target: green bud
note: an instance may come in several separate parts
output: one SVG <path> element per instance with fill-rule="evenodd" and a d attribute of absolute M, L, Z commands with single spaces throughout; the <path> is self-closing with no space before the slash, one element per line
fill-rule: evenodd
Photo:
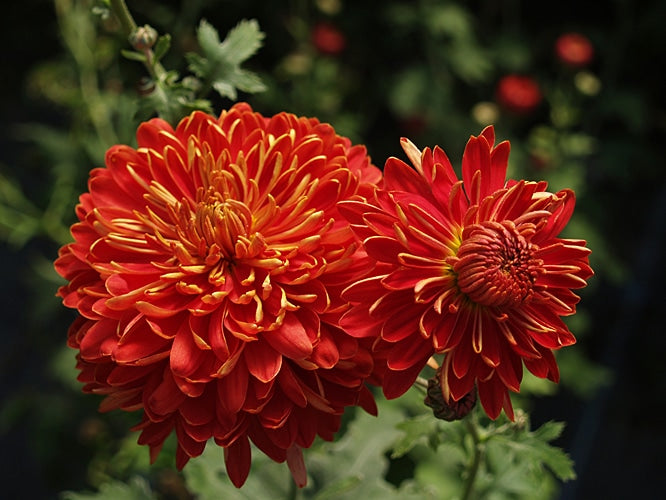
<path fill-rule="evenodd" d="M 157 30 L 148 25 L 142 27 L 138 27 L 130 36 L 129 41 L 133 48 L 139 51 L 144 51 L 153 47 L 157 40 L 158 36 Z"/>

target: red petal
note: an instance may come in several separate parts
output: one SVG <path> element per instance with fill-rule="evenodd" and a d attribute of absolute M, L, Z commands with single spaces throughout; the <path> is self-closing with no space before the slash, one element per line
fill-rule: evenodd
<path fill-rule="evenodd" d="M 451 365 L 453 372 L 457 378 L 463 378 L 470 370 L 474 362 L 476 356 L 474 352 L 471 338 L 460 342 L 456 348 L 450 353 L 451 359 Z"/>
<path fill-rule="evenodd" d="M 376 260 L 384 262 L 397 263 L 397 257 L 399 253 L 409 250 L 394 238 L 387 236 L 374 236 L 366 239 L 363 243 L 366 250 L 369 255 Z"/>
<path fill-rule="evenodd" d="M 562 200 L 549 219 L 547 225 L 538 232 L 534 239 L 535 243 L 540 243 L 554 237 L 558 236 L 569 221 L 573 213 L 575 206 L 575 195 L 572 190 L 568 189 L 557 192 L 555 196 Z"/>
<path fill-rule="evenodd" d="M 307 404 L 307 399 L 299 381 L 293 372 L 289 364 L 285 363 L 280 371 L 277 380 L 280 387 L 286 396 L 294 403 L 298 406 L 304 408 Z"/>
<path fill-rule="evenodd" d="M 547 378 L 555 383 L 559 382 L 559 370 L 553 353 L 548 349 L 543 348 L 537 345 L 537 349 L 541 352 L 541 358 L 533 359 L 525 359 L 524 362 L 527 369 L 536 376 L 540 378 Z"/>
<path fill-rule="evenodd" d="M 494 145 L 495 141 L 495 133 L 494 126 L 492 125 L 487 125 L 482 131 L 480 135 L 481 136 L 485 137 L 491 147 Z"/>
<path fill-rule="evenodd" d="M 248 389 L 249 379 L 248 372 L 243 358 L 241 357 L 234 368 L 224 377 L 218 380 L 217 385 L 218 397 L 221 407 L 231 414 L 235 414 L 239 412 L 243 406 L 245 402 Z"/>
<path fill-rule="evenodd" d="M 280 328 L 273 331 L 263 333 L 261 339 L 267 341 L 277 352 L 290 359 L 303 359 L 309 356 L 312 352 L 312 341 L 310 336 L 316 337 L 319 331 L 314 331 L 308 332 L 299 317 L 298 313 L 287 313 Z M 316 325 L 308 325 L 308 329 L 318 329 L 318 324 Z"/>
<path fill-rule="evenodd" d="M 462 162 L 462 171 L 465 188 L 471 204 L 478 204 L 481 199 L 486 195 L 491 193 L 486 190 L 484 185 L 485 181 L 483 177 L 483 173 L 488 171 L 491 166 L 490 153 L 490 147 L 486 138 L 482 136 L 470 138 L 464 150 Z M 474 180 L 478 172 L 481 172 L 482 177 L 479 184 L 477 184 L 478 180 Z"/>
<path fill-rule="evenodd" d="M 413 343 L 418 343 L 423 341 L 421 336 L 416 334 L 419 332 L 419 323 L 420 315 L 417 314 L 421 309 L 415 309 L 412 304 L 408 303 L 399 309 L 395 310 L 393 314 L 387 318 L 383 326 L 381 335 L 383 339 L 389 342 L 399 342 L 411 335 Z"/>
<path fill-rule="evenodd" d="M 446 371 L 442 369 L 442 387 L 446 386 L 451 398 L 455 401 L 459 401 L 474 389 L 476 378 L 474 370 L 471 370 L 465 374 L 462 378 L 457 378 L 449 366 Z"/>
<path fill-rule="evenodd" d="M 202 363 L 206 353 L 202 348 L 195 343 L 192 332 L 190 331 L 188 322 L 184 321 L 173 341 L 171 348 L 170 359 L 170 365 L 174 374 L 183 377 L 188 377 L 193 374 Z"/>
<path fill-rule="evenodd" d="M 371 415 L 376 416 L 378 415 L 378 410 L 373 393 L 365 386 L 362 386 L 359 394 L 358 403 L 357 401 L 358 406 L 362 407 L 365 411 Z"/>
<path fill-rule="evenodd" d="M 505 184 L 508 162 L 510 151 L 510 144 L 508 141 L 504 141 L 494 147 L 491 153 L 491 163 L 489 173 L 487 171 L 485 184 L 487 190 L 487 194 L 491 194 L 496 191 L 503 188 Z"/>
<path fill-rule="evenodd" d="M 280 370 L 282 363 L 282 355 L 264 341 L 260 340 L 246 343 L 243 352 L 245 361 L 249 371 L 255 378 L 262 382 L 270 382 L 276 377 Z"/>
<path fill-rule="evenodd" d="M 396 343 L 389 352 L 387 360 L 387 365 L 390 370 L 401 371 L 406 370 L 415 365 L 420 365 L 419 370 L 424 367 L 425 362 L 434 352 L 431 342 L 428 340 L 416 335 Z"/>
<path fill-rule="evenodd" d="M 250 470 L 251 462 L 251 450 L 249 442 L 246 436 L 242 436 L 224 450 L 224 454 L 226 469 L 230 479 L 235 486 L 239 488 L 243 485 L 247 478 Z"/>
<path fill-rule="evenodd" d="M 363 214 L 370 212 L 380 213 L 383 211 L 379 208 L 364 202 L 351 200 L 345 200 L 337 203 L 337 207 L 341 215 L 347 219 L 351 224 L 360 225 L 364 225 Z"/>
<path fill-rule="evenodd" d="M 383 318 L 379 319 L 370 316 L 368 308 L 362 305 L 353 307 L 343 315 L 340 321 L 340 327 L 349 335 L 356 338 L 375 338 L 379 336 L 383 324 L 385 320 Z"/>
<path fill-rule="evenodd" d="M 307 485 L 307 475 L 303 457 L 302 449 L 298 446 L 294 444 L 286 450 L 286 458 L 289 469 L 296 484 L 300 489 Z"/>
<path fill-rule="evenodd" d="M 276 429 L 284 426 L 294 407 L 292 403 L 288 398 L 280 397 L 271 397 L 270 400 L 258 415 L 258 419 L 261 425 L 268 430 L 269 429 Z"/>
<path fill-rule="evenodd" d="M 203 396 L 196 398 L 187 398 L 179 408 L 179 410 L 185 422 L 191 426 L 199 427 L 209 423 L 214 419 L 215 415 L 216 394 L 214 389 L 207 389 Z M 193 434 L 188 429 L 188 434 Z M 201 439 L 196 440 L 201 441 Z"/>
<path fill-rule="evenodd" d="M 314 348 L 312 355 L 310 359 L 321 368 L 328 369 L 334 368 L 340 359 L 340 355 L 336 345 L 328 329 L 322 329 L 320 336 L 319 341 Z"/>
<path fill-rule="evenodd" d="M 401 371 L 390 370 L 386 370 L 382 388 L 384 394 L 387 399 L 394 399 L 405 393 L 413 384 L 430 356 L 430 355 L 424 357 L 418 362 L 409 367 L 405 370 Z"/>
<path fill-rule="evenodd" d="M 356 282 L 345 289 L 342 293 L 342 297 L 345 301 L 354 302 L 368 302 L 368 297 L 378 297 L 386 292 L 385 288 L 382 286 L 381 282 L 384 276 L 374 276 L 369 278 L 363 279 Z"/>
<path fill-rule="evenodd" d="M 88 328 L 80 341 L 79 346 L 82 358 L 88 360 L 94 360 L 111 354 L 116 347 L 118 340 L 116 333 L 117 322 L 103 319 L 95 322 Z"/>
<path fill-rule="evenodd" d="M 432 192 L 428 182 L 431 179 L 426 179 L 415 170 L 404 162 L 394 157 L 387 158 L 384 168 L 384 173 L 385 189 L 392 191 L 402 191 L 417 194 L 427 199 L 432 199 Z"/>
<path fill-rule="evenodd" d="M 178 407 L 184 401 L 186 397 L 179 389 L 169 369 L 164 371 L 164 377 L 156 389 L 149 394 L 144 394 L 147 396 L 146 409 L 150 417 L 151 413 L 155 418 L 151 417 L 151 420 L 158 420 L 169 414 L 174 412 Z"/>
<path fill-rule="evenodd" d="M 497 419 L 505 402 L 505 398 L 508 398 L 508 393 L 506 388 L 501 382 L 498 377 L 493 376 L 488 382 L 478 381 L 477 387 L 478 385 L 479 398 L 487 415 L 493 420 Z"/>
<path fill-rule="evenodd" d="M 500 354 L 500 342 L 498 328 L 493 319 L 486 314 L 480 314 L 479 316 L 480 324 L 476 327 L 479 329 L 480 341 L 481 344 L 479 353 L 484 361 L 489 365 L 496 368 L 502 361 L 502 357 Z"/>
<path fill-rule="evenodd" d="M 144 364 L 150 361 L 155 361 L 154 355 L 161 355 L 165 358 L 168 354 L 171 341 L 155 334 L 144 320 L 140 319 L 122 336 L 113 352 L 113 359 L 119 363 L 127 363 Z"/>
<path fill-rule="evenodd" d="M 507 348 L 503 346 L 501 360 L 495 371 L 504 385 L 511 390 L 515 392 L 519 392 L 523 373 L 522 364 L 522 359 Z"/>

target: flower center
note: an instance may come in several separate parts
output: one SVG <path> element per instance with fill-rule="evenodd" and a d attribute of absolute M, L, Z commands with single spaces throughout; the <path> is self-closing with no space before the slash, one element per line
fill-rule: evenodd
<path fill-rule="evenodd" d="M 260 234 L 253 231 L 253 217 L 249 208 L 242 202 L 232 199 L 224 199 L 212 190 L 204 195 L 199 193 L 198 202 L 190 203 L 186 202 L 178 203 L 173 207 L 176 230 L 180 244 L 176 244 L 177 255 L 182 264 L 190 265 L 202 263 L 210 267 L 223 260 L 230 264 L 239 258 L 254 257 L 267 247 Z"/>
<path fill-rule="evenodd" d="M 450 262 L 457 277 L 458 289 L 477 304 L 498 307 L 511 307 L 530 300 L 533 294 L 533 285 L 539 273 L 541 261 L 533 257 L 533 246 L 517 229 L 511 221 L 495 222 L 487 221 L 467 228 L 463 235 L 463 240 L 456 257 Z"/>

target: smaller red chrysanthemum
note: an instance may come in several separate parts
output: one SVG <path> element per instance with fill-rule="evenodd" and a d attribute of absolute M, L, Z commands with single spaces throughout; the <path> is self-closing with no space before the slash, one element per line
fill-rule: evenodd
<path fill-rule="evenodd" d="M 579 33 L 571 32 L 573 33 L 565 33 L 559 36 L 556 41 L 554 47 L 555 54 L 559 61 L 568 66 L 574 68 L 581 68 L 590 64 L 594 57 L 594 47 L 587 37 Z"/>
<path fill-rule="evenodd" d="M 478 388 L 478 396 L 489 417 L 496 418 L 503 408 L 512 419 L 513 413 L 508 391 L 519 392 L 524 366 L 535 375 L 557 382 L 560 374 L 552 351 L 576 341 L 560 317 L 573 314 L 579 299 L 571 290 L 584 287 L 591 273 L 585 241 L 559 238 L 574 209 L 573 191 L 546 192 L 546 182 L 505 181 L 510 143 L 495 144 L 494 128 L 488 127 L 477 137 L 469 139 L 462 160 L 462 181 L 457 177 L 446 155 L 439 147 L 421 152 L 405 138 L 401 143 L 416 170 L 394 157 L 385 162 L 385 185 L 369 203 L 350 201 L 340 203 L 341 209 L 363 241 L 368 254 L 378 261 L 374 275 L 355 283 L 342 293 L 354 306 L 342 317 L 342 326 L 357 338 L 377 338 L 374 350 L 387 356 L 383 387 L 386 396 L 393 399 L 408 390 L 432 354 L 445 353 L 440 378 L 444 399 L 452 405 Z"/>
<path fill-rule="evenodd" d="M 543 98 L 540 87 L 536 81 L 532 77 L 520 75 L 506 75 L 498 81 L 495 92 L 495 98 L 498 104 L 511 113 L 518 115 L 527 115 L 536 110 Z"/>
<path fill-rule="evenodd" d="M 311 37 L 312 42 L 316 49 L 323 54 L 334 56 L 339 55 L 345 48 L 347 43 L 344 34 L 335 26 L 329 23 L 323 22 L 316 24 L 312 30 Z"/>
<path fill-rule="evenodd" d="M 243 484 L 250 469 L 250 441 L 274 460 L 287 462 L 298 485 L 304 485 L 306 478 L 301 449 L 309 447 L 317 435 L 331 441 L 346 406 L 359 405 L 375 413 L 374 399 L 364 383 L 375 370 L 369 342 L 353 338 L 340 329 L 337 322 L 349 305 L 340 299 L 341 290 L 370 271 L 373 264 L 335 205 L 337 201 L 369 196 L 382 176 L 361 146 L 354 146 L 326 123 L 285 113 L 266 118 L 241 102 L 217 118 L 197 111 L 173 127 L 159 118 L 140 125 L 137 134 L 138 148 L 116 145 L 106 153 L 106 167 L 91 171 L 88 187 L 76 209 L 79 221 L 72 227 L 74 242 L 61 248 L 55 268 L 68 282 L 58 290 L 65 304 L 81 313 L 70 328 L 68 344 L 77 351 L 78 367 L 85 391 L 106 396 L 100 410 L 142 410 L 139 443 L 149 445 L 153 461 L 167 436 L 174 431 L 178 441 L 176 463 L 179 468 L 200 454 L 210 439 L 223 447 L 228 474 L 236 487 Z"/>

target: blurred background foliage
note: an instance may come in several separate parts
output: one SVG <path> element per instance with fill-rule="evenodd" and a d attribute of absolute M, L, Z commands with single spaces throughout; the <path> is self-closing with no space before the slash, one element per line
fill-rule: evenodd
<path fill-rule="evenodd" d="M 407 136 L 420 147 L 441 145 L 457 165 L 467 138 L 494 122 L 498 138 L 512 141 L 511 177 L 547 180 L 552 189 L 575 188 L 579 204 L 566 236 L 588 239 L 595 274 L 570 325 L 580 344 L 559 354 L 563 383 L 558 387 L 529 377 L 517 402 L 530 412 L 534 429 L 551 420 L 567 421 L 566 429 L 541 428 L 575 460 L 578 481 L 531 484 L 529 463 L 518 477 L 501 476 L 503 483 L 483 486 L 488 498 L 618 498 L 629 494 L 648 497 L 665 486 L 658 464 L 666 441 L 663 429 L 666 336 L 663 331 L 666 190 L 662 149 L 666 124 L 663 77 L 659 76 L 664 57 L 666 4 L 659 1 L 561 2 L 429 0 L 316 0 L 209 0 L 165 1 L 137 0 L 127 2 L 137 21 L 171 36 L 171 45 L 161 62 L 169 70 L 188 75 L 186 53 L 199 50 L 195 28 L 203 18 L 223 36 L 243 19 L 255 19 L 265 36 L 262 48 L 243 65 L 261 78 L 265 92 L 237 95 L 266 116 L 285 110 L 331 122 L 339 133 L 365 145 L 379 167 L 388 156 L 402 156 L 398 138 Z M 74 367 L 74 353 L 65 348 L 66 330 L 73 317 L 54 296 L 59 280 L 51 266 L 59 246 L 68 242 L 75 204 L 91 168 L 102 165 L 105 150 L 114 143 L 133 144 L 136 124 L 150 114 L 138 104 L 152 89 L 144 66 L 119 54 L 129 47 L 113 17 L 104 16 L 103 2 L 88 0 L 23 0 L 5 8 L 2 36 L 0 207 L 2 319 L 0 436 L 3 488 L 8 498 L 53 498 L 63 491 L 100 490 L 101 496 L 190 498 L 195 486 L 201 498 L 261 498 L 261 486 L 251 480 L 244 493 L 227 492 L 217 471 L 222 465 L 220 450 L 212 448 L 180 474 L 165 455 L 149 470 L 146 449 L 135 446 L 136 436 L 126 432 L 137 416 L 118 413 L 98 415 L 96 397 L 81 395 Z M 455 493 L 450 477 L 464 460 L 465 442 L 457 448 L 419 446 L 396 454 L 397 422 L 427 413 L 415 392 L 398 405 L 382 405 L 379 425 L 350 412 L 342 439 L 311 451 L 311 477 L 331 477 L 329 453 L 373 452 L 382 457 L 369 471 L 375 490 L 358 490 L 353 477 L 330 483 L 315 498 L 332 498 L 391 491 L 403 498 L 444 498 Z M 565 62 L 553 49 L 559 35 L 580 32 L 591 42 L 595 54 L 581 66 Z M 276 491 L 288 490 L 286 471 L 257 457 L 261 478 Z M 230 105 L 233 93 L 208 95 L 214 113 Z M 528 88 L 501 89 L 508 76 L 528 79 Z M 488 467 L 499 468 L 507 460 L 488 448 Z M 355 435 L 372 434 L 380 424 L 385 429 L 374 442 L 354 440 Z M 82 493 L 68 493 L 67 498 L 89 498 Z M 455 442 L 455 426 L 446 433 Z"/>

